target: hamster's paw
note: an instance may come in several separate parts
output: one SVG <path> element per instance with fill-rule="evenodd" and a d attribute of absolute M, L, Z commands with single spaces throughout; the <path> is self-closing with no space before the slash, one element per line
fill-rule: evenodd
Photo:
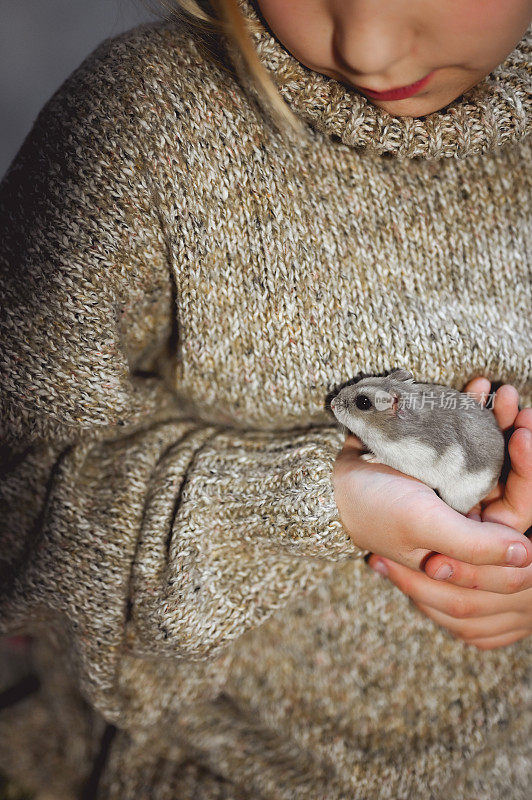
<path fill-rule="evenodd" d="M 378 458 L 373 454 L 373 453 L 369 452 L 361 455 L 360 458 L 370 463 L 380 463 Z"/>

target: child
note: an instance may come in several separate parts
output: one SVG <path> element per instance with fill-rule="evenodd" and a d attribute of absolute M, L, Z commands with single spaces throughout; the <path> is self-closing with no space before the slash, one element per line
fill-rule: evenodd
<path fill-rule="evenodd" d="M 530 456 L 530 404 L 530 295 L 528 202 L 530 190 L 529 3 L 409 2 L 220 2 L 222 28 L 168 20 L 142 26 L 102 44 L 47 102 L 1 185 L 2 393 L 2 630 L 34 637 L 29 667 L 41 683 L 0 714 L 0 764 L 40 797 L 155 798 L 393 798 L 526 796 L 532 763 L 530 679 L 532 574 Z M 496 418 L 511 434 L 509 478 L 467 518 L 448 508 L 428 487 L 391 469 L 359 460 L 358 439 L 343 436 L 326 405 L 331 392 L 348 378 L 406 365 L 419 378 L 482 393 L 498 380 Z M 367 95 L 427 78 L 418 95 L 368 99 Z M 371 552 L 370 565 L 387 567 L 390 581 L 378 581 L 363 557 Z M 455 571 L 444 583 L 435 572 L 446 564 Z M 3 658 L 4 686 L 14 671 Z M 192 15 L 207 7 L 186 3 Z"/>

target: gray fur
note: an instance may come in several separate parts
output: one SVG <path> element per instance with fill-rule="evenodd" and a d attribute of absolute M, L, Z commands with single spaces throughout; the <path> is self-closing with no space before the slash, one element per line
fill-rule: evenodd
<path fill-rule="evenodd" d="M 461 499 L 455 500 L 460 507 L 470 500 L 463 498 L 464 488 L 456 489 L 456 483 L 470 480 L 471 487 L 477 482 L 478 490 L 486 493 L 484 479 L 489 475 L 489 487 L 494 486 L 499 478 L 504 458 L 504 436 L 491 409 L 483 407 L 469 396 L 452 388 L 436 384 L 416 382 L 411 372 L 398 368 L 384 377 L 368 377 L 344 387 L 332 401 L 331 407 L 337 419 L 362 440 L 380 461 L 403 471 L 428 483 L 426 468 L 419 465 L 422 448 L 416 448 L 416 442 L 432 449 L 440 485 L 436 486 L 442 497 L 447 496 L 450 505 L 459 492 Z M 355 405 L 356 397 L 365 394 L 373 404 L 369 410 L 361 410 Z M 405 448 L 396 447 L 404 440 Z M 449 464 L 449 454 L 454 455 Z M 436 480 L 431 469 L 432 481 Z"/>

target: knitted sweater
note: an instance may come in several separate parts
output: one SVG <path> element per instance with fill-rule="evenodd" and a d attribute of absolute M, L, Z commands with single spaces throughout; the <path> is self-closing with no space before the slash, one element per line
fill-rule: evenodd
<path fill-rule="evenodd" d="M 242 0 L 260 59 L 306 128 L 300 139 L 272 124 L 241 67 L 239 55 L 225 38 L 218 48 L 177 22 L 148 23 L 102 43 L 46 103 L 0 186 L 1 394 L 1 630 L 34 634 L 33 651 L 23 667 L 40 675 L 40 689 L 0 713 L 0 766 L 35 790 L 74 798 L 98 760 L 98 798 L 261 798 L 278 799 L 525 798 L 532 771 L 531 638 L 494 651 L 481 652 L 455 639 L 412 606 L 406 596 L 373 573 L 339 521 L 330 475 L 344 438 L 327 405 L 332 390 L 353 377 L 405 365 L 420 379 L 461 387 L 476 373 L 517 386 L 523 406 L 531 404 L 530 249 L 531 140 L 530 61 L 532 30 L 487 79 L 443 109 L 418 119 L 392 117 L 347 86 L 304 67 L 276 40 L 248 0 Z M 1 656 L 2 686 L 15 679 L 14 661 Z"/>

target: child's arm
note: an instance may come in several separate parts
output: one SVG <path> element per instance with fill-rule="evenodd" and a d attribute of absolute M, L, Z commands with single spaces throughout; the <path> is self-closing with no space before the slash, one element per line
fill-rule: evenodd
<path fill-rule="evenodd" d="M 134 97 L 131 77 L 136 65 L 125 58 L 126 81 L 102 49 L 99 62 L 75 75 L 45 107 L 0 188 L 0 292 L 2 463 L 0 531 L 3 573 L 0 617 L 5 631 L 31 627 L 34 619 L 62 620 L 91 696 L 104 690 L 112 704 L 123 653 L 205 659 L 287 603 L 297 593 L 322 581 L 335 561 L 361 555 L 337 517 L 331 471 L 344 437 L 335 425 L 295 433 L 243 432 L 206 425 L 187 416 L 160 373 L 148 366 L 178 359 L 177 348 L 163 358 L 175 312 L 171 271 L 150 182 L 150 155 L 143 152 L 138 133 L 148 124 L 137 112 L 152 107 L 142 80 Z"/>

